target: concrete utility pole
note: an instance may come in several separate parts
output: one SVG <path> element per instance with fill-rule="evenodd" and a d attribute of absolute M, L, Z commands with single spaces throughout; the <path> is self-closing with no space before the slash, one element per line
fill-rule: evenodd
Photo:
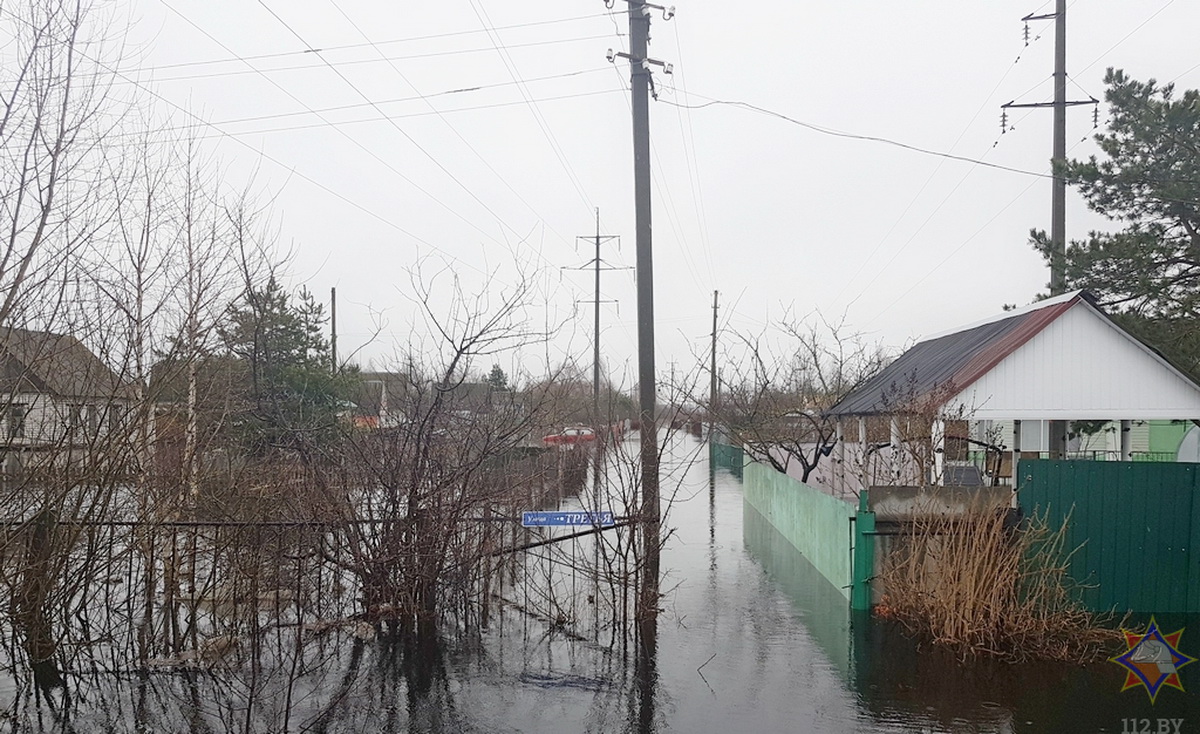
<path fill-rule="evenodd" d="M 1055 295 L 1063 293 L 1066 287 L 1065 266 L 1065 205 L 1066 181 L 1061 170 L 1066 161 L 1066 17 L 1067 7 L 1066 0 L 1056 0 L 1055 23 L 1055 51 L 1052 162 L 1053 169 L 1051 224 L 1051 241 L 1056 261 L 1052 261 L 1051 284 L 1051 293 Z"/>
<path fill-rule="evenodd" d="M 659 488 L 659 463 L 656 418 L 656 386 L 654 330 L 649 119 L 649 97 L 652 87 L 650 65 L 657 65 L 670 72 L 669 65 L 648 58 L 650 9 L 659 9 L 668 20 L 675 10 L 640 0 L 628 0 L 630 49 L 628 54 L 609 54 L 627 57 L 630 61 L 636 231 L 636 256 L 639 354 L 638 365 L 641 448 L 641 478 L 642 500 L 639 516 L 642 527 L 644 562 L 641 569 L 641 584 L 637 612 L 640 642 L 639 660 L 640 678 L 647 690 L 642 697 L 639 716 L 647 728 L 652 727 L 654 669 L 656 664 L 657 616 L 659 598 L 661 510 Z"/>
<path fill-rule="evenodd" d="M 628 0 L 630 44 L 631 100 L 634 163 L 638 341 L 639 417 L 641 437 L 641 518 L 646 558 L 643 573 L 645 582 L 659 577 L 659 539 L 660 533 L 659 464 L 656 417 L 656 387 L 651 209 L 651 186 L 649 120 L 650 69 L 647 63 L 650 20 L 649 9 L 643 0 Z M 644 583 L 643 588 L 657 593 L 657 583 Z M 657 598 L 643 606 L 650 609 L 657 608 Z"/>
<path fill-rule="evenodd" d="M 1054 102 L 1018 103 L 1011 101 L 1001 106 L 1004 111 L 1021 108 L 1053 108 L 1052 164 L 1053 168 L 1051 209 L 1051 272 L 1050 287 L 1051 295 L 1058 295 L 1064 292 L 1066 287 L 1065 268 L 1066 237 L 1065 232 L 1065 206 L 1066 180 L 1060 169 L 1066 162 L 1066 108 L 1071 106 L 1092 105 L 1097 113 L 1099 101 L 1095 99 L 1068 101 L 1066 93 L 1067 76 L 1066 71 L 1066 0 L 1057 0 L 1054 14 L 1031 14 L 1021 18 L 1025 22 L 1053 19 L 1055 24 Z"/>
<path fill-rule="evenodd" d="M 1068 101 L 1066 93 L 1067 76 L 1066 71 L 1066 0 L 1056 0 L 1055 12 L 1050 14 L 1030 14 L 1021 19 L 1025 22 L 1050 19 L 1055 19 L 1055 38 L 1054 99 L 1052 103 L 1020 103 L 1010 102 L 1002 106 L 1003 111 L 1014 108 L 1041 108 L 1049 106 L 1053 108 L 1052 165 L 1053 169 L 1051 211 L 1050 295 L 1061 295 L 1066 289 L 1065 260 L 1066 241 L 1065 228 L 1065 209 L 1066 181 L 1061 168 L 1066 164 L 1066 110 L 1067 106 L 1094 105 L 1094 120 L 1099 111 L 1097 99 Z M 1052 459 L 1064 459 L 1067 440 L 1067 421 L 1050 421 L 1048 434 L 1049 454 Z"/>

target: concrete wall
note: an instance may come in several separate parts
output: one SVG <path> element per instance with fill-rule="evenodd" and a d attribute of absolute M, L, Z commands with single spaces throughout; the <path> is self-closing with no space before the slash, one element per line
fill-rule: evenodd
<path fill-rule="evenodd" d="M 849 599 L 852 576 L 851 546 L 852 539 L 850 518 L 855 515 L 855 506 L 851 503 L 799 482 L 762 464 L 752 462 L 746 465 L 743 476 L 744 500 L 755 509 L 829 581 L 845 598 Z"/>

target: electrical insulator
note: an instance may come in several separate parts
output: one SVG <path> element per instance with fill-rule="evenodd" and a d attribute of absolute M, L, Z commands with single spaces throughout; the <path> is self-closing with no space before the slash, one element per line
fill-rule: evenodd
<path fill-rule="evenodd" d="M 1007 110 L 1002 110 L 1001 121 L 1001 130 L 1002 134 L 1007 133 Z"/>
<path fill-rule="evenodd" d="M 1098 128 L 1099 122 L 1099 111 L 1098 104 L 1095 104 L 1093 110 L 1093 129 Z"/>
<path fill-rule="evenodd" d="M 1030 35 L 1030 31 L 1028 21 L 1024 25 L 1024 42 L 1027 47 L 1029 45 Z"/>

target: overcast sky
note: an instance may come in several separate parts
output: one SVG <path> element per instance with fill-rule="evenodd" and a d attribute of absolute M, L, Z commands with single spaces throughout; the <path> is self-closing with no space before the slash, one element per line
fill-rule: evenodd
<path fill-rule="evenodd" d="M 710 331 L 712 290 L 721 291 L 723 333 L 759 330 L 790 312 L 802 316 L 816 309 L 894 347 L 992 314 L 1007 303 L 1026 304 L 1046 285 L 1047 270 L 1027 242 L 1030 227 L 1049 228 L 1051 111 L 1018 111 L 1001 137 L 999 104 L 1052 100 L 1053 21 L 1032 22 L 1026 47 L 1021 16 L 1053 10 L 1053 3 L 917 1 L 677 0 L 675 18 L 653 20 L 651 54 L 674 65 L 674 75 L 655 74 L 659 100 L 651 103 L 654 186 L 654 258 L 660 371 L 690 368 Z M 166 101 L 194 111 L 212 124 L 203 128 L 233 185 L 251 175 L 273 199 L 280 244 L 295 253 L 290 274 L 322 297 L 336 285 L 342 355 L 370 339 L 359 359 L 385 360 L 409 339 L 415 311 L 408 271 L 424 256 L 428 273 L 448 263 L 469 291 L 493 272 L 495 290 L 516 280 L 515 259 L 532 272 L 549 300 L 535 319 L 563 318 L 592 294 L 592 274 L 559 269 L 588 262 L 597 207 L 602 233 L 622 236 L 602 253 L 613 267 L 634 264 L 631 130 L 626 63 L 606 61 L 606 50 L 628 44 L 624 1 L 607 10 L 602 0 L 384 2 L 380 0 L 135 0 L 132 38 L 140 56 L 129 61 Z M 1103 98 L 1102 78 L 1108 65 L 1189 88 L 1200 87 L 1200 4 L 1189 0 L 1073 0 L 1068 8 L 1069 99 Z M 613 271 L 604 280 L 603 342 L 613 373 L 630 375 L 637 344 L 633 272 Z M 557 342 L 549 357 L 590 359 L 591 311 L 583 305 L 571 338 Z M 1073 158 L 1094 152 L 1091 107 L 1078 107 L 1068 115 L 1068 147 Z M 887 140 L 1040 174 L 1027 175 L 921 153 L 879 142 L 829 135 L 796 123 Z M 1069 191 L 1067 230 L 1073 238 L 1103 224 Z M 778 117 L 713 101 L 747 103 L 796 120 Z M 446 298 L 447 272 L 434 285 Z"/>

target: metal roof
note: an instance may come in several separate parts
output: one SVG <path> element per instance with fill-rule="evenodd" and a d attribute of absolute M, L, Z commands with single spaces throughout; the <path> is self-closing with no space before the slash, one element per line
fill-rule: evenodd
<path fill-rule="evenodd" d="M 0 357 L 3 361 L 3 368 L 0 372 L 0 389 L 6 392 L 26 390 L 43 391 L 63 397 L 123 397 L 124 386 L 118 376 L 102 361 L 77 339 L 72 336 L 13 328 L 0 329 Z"/>
<path fill-rule="evenodd" d="M 857 416 L 910 412 L 913 403 L 940 396 L 939 404 L 970 385 L 1035 336 L 1061 315 L 1081 301 L 1096 307 L 1090 294 L 1077 291 L 953 332 L 918 343 L 874 377 L 852 392 L 829 410 L 831 416 Z"/>

